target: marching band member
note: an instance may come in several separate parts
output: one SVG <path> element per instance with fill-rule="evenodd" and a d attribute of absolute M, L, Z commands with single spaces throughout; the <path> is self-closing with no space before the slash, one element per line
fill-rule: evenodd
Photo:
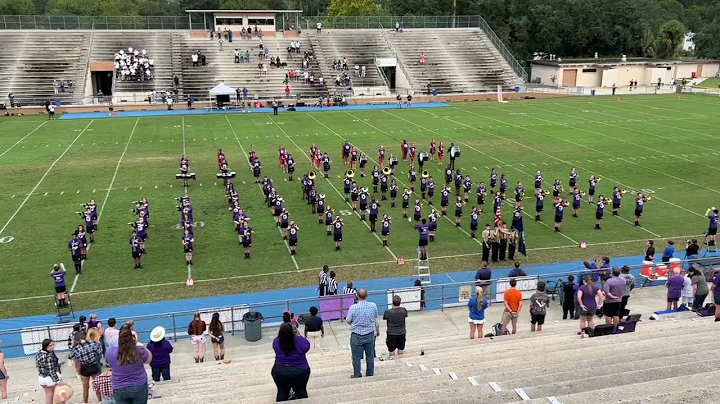
<path fill-rule="evenodd" d="M 434 138 L 432 138 L 430 144 L 430 150 L 429 155 L 430 153 L 430 158 L 434 160 L 436 151 L 436 143 Z"/>
<path fill-rule="evenodd" d="M 495 188 L 497 184 L 498 175 L 494 167 L 491 169 L 490 178 L 490 185 L 491 191 L 494 195 L 495 191 Z"/>
<path fill-rule="evenodd" d="M 456 196 L 460 196 L 460 191 L 462 184 L 462 182 L 464 177 L 460 171 L 461 170 L 457 169 L 454 175 L 454 182 L 456 194 Z"/>
<path fill-rule="evenodd" d="M 572 216 L 575 218 L 578 218 L 578 214 L 577 214 L 581 204 L 582 194 L 577 188 L 578 187 L 573 187 L 571 192 L 573 200 L 572 201 L 572 206 L 573 212 Z"/>
<path fill-rule="evenodd" d="M 71 255 L 72 260 L 76 271 L 76 275 L 81 274 L 82 266 L 82 252 L 81 254 L 82 242 L 78 239 L 78 235 L 75 231 L 71 236 L 71 239 L 68 243 L 68 249 Z"/>
<path fill-rule="evenodd" d="M 648 201 L 648 198 L 643 195 L 642 193 L 638 193 L 636 197 L 636 203 L 634 215 L 634 225 L 636 226 L 640 226 L 640 217 L 642 216 L 644 205 L 644 203 Z"/>
<path fill-rule="evenodd" d="M 438 149 L 438 161 L 439 165 L 441 165 L 443 164 L 442 159 L 443 161 L 444 151 L 444 146 L 442 140 L 439 144 Z"/>
<path fill-rule="evenodd" d="M 285 171 L 286 173 L 286 158 L 287 152 L 285 148 L 281 145 L 279 147 L 278 154 L 279 164 L 284 173 Z"/>
<path fill-rule="evenodd" d="M 325 221 L 327 236 L 329 236 L 332 234 L 333 222 L 333 218 L 334 210 L 328 205 L 326 209 L 325 217 Z"/>
<path fill-rule="evenodd" d="M 248 158 L 250 163 L 252 164 L 257 158 L 256 154 L 253 148 L 251 146 L 250 149 L 248 153 Z M 227 170 L 227 162 L 226 162 L 224 154 L 222 156 L 222 161 L 226 167 Z"/>
<path fill-rule="evenodd" d="M 184 154 L 183 154 L 180 161 L 180 173 L 184 175 L 183 177 L 184 187 L 188 187 L 188 179 L 184 176 L 187 175 L 189 171 L 189 161 Z"/>
<path fill-rule="evenodd" d="M 422 218 L 422 205 L 420 201 L 421 200 L 416 199 L 414 203 L 414 216 L 413 218 L 417 225 L 421 220 Z"/>
<path fill-rule="evenodd" d="M 515 188 L 515 207 L 521 206 L 524 194 L 524 188 L 521 183 L 519 180 Z"/>
<path fill-rule="evenodd" d="M 252 234 L 254 234 L 252 227 L 250 227 L 247 221 L 244 221 L 242 225 L 240 236 L 241 236 L 245 259 L 250 259 L 251 250 L 252 244 Z"/>
<path fill-rule="evenodd" d="M 324 215 L 326 208 L 325 196 L 322 192 L 318 195 L 316 211 L 318 215 L 318 223 L 322 225 Z"/>
<path fill-rule="evenodd" d="M 396 198 L 397 198 L 398 186 L 395 179 L 392 179 L 391 182 L 390 187 L 391 207 L 395 208 Z"/>
<path fill-rule="evenodd" d="M 363 179 L 365 176 L 365 169 L 368 160 L 366 156 L 362 154 L 360 154 L 359 159 L 360 175 Z"/>
<path fill-rule="evenodd" d="M 470 215 L 470 229 L 471 233 L 470 237 L 474 239 L 476 237 L 475 233 L 478 227 L 478 220 L 480 212 L 478 211 L 477 207 L 473 207 L 471 212 Z"/>
<path fill-rule="evenodd" d="M 464 179 L 462 184 L 464 193 L 464 200 L 466 203 L 469 202 L 469 192 L 471 191 L 473 183 L 469 175 L 466 175 Z"/>
<path fill-rule="evenodd" d="M 296 255 L 296 249 L 298 242 L 298 232 L 299 228 L 292 220 L 289 225 L 288 232 L 288 245 L 290 249 L 290 255 Z"/>
<path fill-rule="evenodd" d="M 310 148 L 310 152 L 309 156 L 311 161 L 311 166 L 315 165 L 315 158 L 317 154 L 318 150 L 318 149 L 314 143 L 313 142 Z"/>
<path fill-rule="evenodd" d="M 184 251 L 186 260 L 186 265 L 192 265 L 192 254 L 193 250 L 194 238 L 192 234 L 186 229 L 183 235 L 181 240 L 184 247 Z"/>
<path fill-rule="evenodd" d="M 131 236 L 129 240 L 129 244 L 131 248 L 131 254 L 133 258 L 135 266 L 134 268 L 137 269 L 143 268 L 141 260 L 142 252 L 142 239 L 138 235 L 137 231 L 133 230 Z M 76 271 L 78 268 L 76 265 Z"/>
<path fill-rule="evenodd" d="M 621 206 L 622 192 L 618 187 L 614 187 L 613 192 L 613 208 L 612 212 L 613 216 L 619 215 L 618 214 L 618 212 Z"/>
<path fill-rule="evenodd" d="M 382 225 L 381 231 L 383 246 L 387 247 L 388 245 L 388 237 L 390 233 L 390 229 L 391 219 L 390 215 L 384 214 L 382 220 Z"/>
<path fill-rule="evenodd" d="M 435 184 L 434 180 L 432 176 L 429 176 L 427 180 L 427 185 L 428 201 L 428 205 L 432 206 L 433 202 L 433 198 L 435 191 Z"/>
<path fill-rule="evenodd" d="M 66 300 L 67 295 L 66 295 L 65 270 L 59 264 L 55 264 L 51 272 L 51 276 L 54 282 L 56 295 L 57 305 L 59 307 L 68 307 L 69 305 Z"/>
<path fill-rule="evenodd" d="M 535 189 L 541 189 L 543 180 L 543 177 L 540 171 L 541 170 L 537 170 L 535 175 L 534 177 L 534 181 Z"/>
<path fill-rule="evenodd" d="M 319 149 L 316 152 L 315 165 L 318 170 L 320 170 L 321 166 L 322 159 L 323 155 Z"/>
<path fill-rule="evenodd" d="M 354 146 L 351 149 L 350 156 L 350 160 L 351 170 L 355 171 L 358 158 L 358 153 Z"/>
<path fill-rule="evenodd" d="M 406 161 L 409 148 L 409 146 L 406 140 L 403 140 L 401 144 L 401 151 L 402 161 Z"/>
<path fill-rule="evenodd" d="M 421 254 L 420 255 L 420 260 L 428 260 L 427 249 L 429 232 L 429 228 L 427 222 L 424 217 L 420 223 L 415 225 L 415 228 L 418 232 L 419 236 L 419 240 L 418 245 L 420 249 Z"/>
<path fill-rule="evenodd" d="M 482 212 L 485 201 L 485 199 L 487 195 L 487 190 L 485 186 L 484 182 L 481 181 L 478 187 L 476 192 L 477 196 L 477 203 L 479 212 Z"/>
<path fill-rule="evenodd" d="M 95 231 L 95 221 L 93 218 L 93 213 L 92 209 L 88 206 L 88 207 L 82 216 L 85 224 L 86 233 L 88 234 L 88 240 L 90 244 L 94 243 L 95 235 L 94 237 Z"/>
<path fill-rule="evenodd" d="M 137 231 L 137 235 L 140 240 L 140 251 L 142 254 L 146 254 L 145 243 L 146 238 L 147 240 L 147 222 L 142 218 L 135 223 L 135 227 Z"/>
<path fill-rule="evenodd" d="M 493 204 L 493 211 L 496 211 L 501 208 L 503 199 L 501 192 L 499 192 L 499 191 L 495 193 Z"/>
<path fill-rule="evenodd" d="M 325 178 L 329 178 L 329 172 L 331 168 L 331 161 L 327 153 L 324 153 L 322 159 L 322 164 Z"/>
<path fill-rule="evenodd" d="M 345 196 L 345 203 L 349 202 L 349 196 L 352 183 L 352 178 L 348 176 L 346 171 L 345 179 L 344 177 L 343 184 L 343 189 Z"/>
<path fill-rule="evenodd" d="M 414 145 L 415 144 L 411 144 L 409 148 L 409 152 L 410 162 L 411 165 L 415 165 L 414 164 L 416 153 L 416 149 Z"/>
<path fill-rule="evenodd" d="M 481 236 L 482 238 L 482 262 L 489 262 L 491 249 L 492 237 L 490 226 L 490 224 L 486 224 Z"/>
<path fill-rule="evenodd" d="M 372 171 L 371 174 L 373 188 L 373 192 L 376 193 L 378 192 L 378 188 L 379 182 L 380 173 L 377 166 L 374 166 Z"/>
<path fill-rule="evenodd" d="M 511 228 L 515 230 L 522 231 L 523 231 L 522 214 L 522 210 L 523 210 L 522 206 L 516 206 L 513 212 L 513 216 L 511 224 Z"/>
<path fill-rule="evenodd" d="M 576 186 L 578 177 L 575 167 L 572 167 L 570 172 L 569 175 L 569 187 L 572 191 Z"/>
<path fill-rule="evenodd" d="M 593 205 L 594 201 L 595 189 L 597 182 L 601 179 L 598 177 L 597 179 L 594 175 L 590 175 L 589 180 L 588 199 L 588 203 Z"/>
<path fill-rule="evenodd" d="M 361 221 L 365 221 L 366 220 L 366 216 L 368 205 L 368 191 L 367 187 L 363 187 L 360 191 L 359 198 L 360 219 Z"/>
<path fill-rule="evenodd" d="M 439 216 L 439 212 L 437 210 L 433 209 L 428 217 L 428 224 L 429 240 L 430 242 L 434 242 L 437 229 Z"/>
<path fill-rule="evenodd" d="M 415 192 L 415 183 L 417 178 L 417 174 L 415 171 L 414 166 L 412 163 L 409 167 L 408 175 L 408 179 L 411 191 Z"/>
<path fill-rule="evenodd" d="M 295 169 L 295 163 L 294 159 L 291 154 L 287 154 L 286 162 L 288 177 L 288 181 L 293 181 L 293 176 Z"/>
<path fill-rule="evenodd" d="M 462 199 L 459 195 L 456 199 L 455 208 L 455 221 L 456 227 L 461 227 L 461 220 L 463 208 L 464 203 Z"/>
<path fill-rule="evenodd" d="M 311 207 L 311 213 L 314 214 L 316 213 L 316 206 L 318 193 L 314 186 L 311 186 L 308 192 L 308 198 L 309 204 Z"/>
<path fill-rule="evenodd" d="M 555 205 L 555 230 L 556 232 L 560 232 L 560 228 L 562 223 L 563 217 L 564 206 L 565 206 L 563 199 L 559 199 L 557 203 Z"/>
<path fill-rule="evenodd" d="M 441 207 L 442 215 L 446 217 L 447 213 L 446 210 L 449 203 L 449 195 L 451 191 L 451 189 L 448 184 L 447 184 L 443 186 L 441 193 Z"/>
<path fill-rule="evenodd" d="M 500 193 L 504 201 L 505 197 L 506 191 L 508 187 L 508 182 L 505 176 L 505 174 L 501 174 L 500 179 L 500 185 L 499 187 Z"/>
<path fill-rule="evenodd" d="M 379 149 L 378 150 L 378 162 L 381 167 L 383 164 L 385 154 L 385 150 L 384 146 L 381 145 Z"/>
<path fill-rule="evenodd" d="M 78 239 L 81 243 L 80 252 L 81 250 L 81 259 L 86 261 L 87 257 L 87 245 L 86 233 L 83 225 L 78 225 L 78 229 L 76 231 L 78 238 Z"/>
<path fill-rule="evenodd" d="M 343 218 L 339 215 L 337 215 L 333 223 L 334 233 L 335 251 L 341 251 L 342 236 Z"/>
<path fill-rule="evenodd" d="M 709 225 L 707 233 L 709 235 L 710 239 L 707 245 L 710 246 L 716 246 L 716 237 L 718 228 L 719 214 L 718 216 L 719 211 L 715 207 L 711 207 L 706 211 L 706 215 L 709 220 Z"/>
<path fill-rule="evenodd" d="M 282 236 L 283 240 L 287 240 L 288 235 L 289 221 L 290 223 L 289 217 L 289 213 L 287 209 L 283 208 L 281 213 L 280 216 L 280 227 L 282 232 Z"/>
<path fill-rule="evenodd" d="M 409 189 L 406 188 L 403 192 L 402 197 L 402 203 L 401 203 L 403 214 L 403 218 L 408 218 L 407 212 L 409 207 L 409 200 L 412 193 Z"/>
<path fill-rule="evenodd" d="M 372 232 L 376 232 L 376 223 L 378 218 L 379 208 L 381 205 L 376 201 L 374 195 L 371 200 L 369 205 L 370 209 L 369 215 L 370 225 L 370 231 Z"/>
<path fill-rule="evenodd" d="M 541 213 L 543 212 L 544 208 L 544 198 L 545 194 L 543 190 L 541 189 L 536 189 L 535 195 L 536 199 L 536 211 L 535 220 L 537 221 L 541 221 Z"/>
<path fill-rule="evenodd" d="M 259 184 L 261 180 L 260 181 L 261 171 L 262 165 L 259 159 L 256 158 L 253 162 L 252 165 L 252 170 L 256 185 L 257 184 Z"/>
<path fill-rule="evenodd" d="M 381 200 L 387 200 L 388 182 L 388 175 L 387 175 L 383 173 L 383 174 L 380 179 L 380 189 L 382 196 L 381 195 Z"/>
<path fill-rule="evenodd" d="M 596 220 L 595 229 L 601 230 L 601 222 L 603 218 L 604 212 L 604 208 L 607 201 L 601 194 L 598 199 L 597 207 L 596 212 Z"/>
<path fill-rule="evenodd" d="M 563 187 L 562 186 L 560 181 L 557 177 L 554 182 L 552 187 L 553 203 L 556 205 L 561 198 L 560 195 Z"/>
<path fill-rule="evenodd" d="M 281 196 L 277 195 L 275 198 L 273 206 L 273 216 L 277 227 L 280 227 L 280 215 L 282 214 L 283 210 L 283 199 Z"/>
<path fill-rule="evenodd" d="M 507 228 L 506 222 L 502 221 L 499 232 L 500 241 L 499 239 L 499 251 L 498 253 L 500 261 L 505 261 L 507 249 L 508 240 L 510 231 Z"/>
<path fill-rule="evenodd" d="M 448 165 L 445 170 L 445 184 L 448 185 L 452 182 L 453 176 L 453 171 L 450 165 Z"/>
<path fill-rule="evenodd" d="M 357 211 L 357 204 L 359 197 L 359 193 L 360 189 L 355 181 L 353 181 L 350 192 L 352 209 L 353 211 Z"/>
<path fill-rule="evenodd" d="M 349 142 L 345 141 L 342 148 L 342 159 L 344 164 L 348 164 L 351 150 L 351 146 Z"/>

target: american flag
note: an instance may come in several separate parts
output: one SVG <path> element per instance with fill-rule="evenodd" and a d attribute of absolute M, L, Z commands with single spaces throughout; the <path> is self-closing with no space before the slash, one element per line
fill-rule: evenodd
<path fill-rule="evenodd" d="M 495 212 L 494 222 L 494 226 L 498 228 L 501 224 L 501 208 L 497 208 Z"/>

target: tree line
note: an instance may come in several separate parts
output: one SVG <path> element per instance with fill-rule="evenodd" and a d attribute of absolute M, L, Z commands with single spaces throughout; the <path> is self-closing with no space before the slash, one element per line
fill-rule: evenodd
<path fill-rule="evenodd" d="M 481 15 L 520 60 L 529 60 L 535 52 L 551 53 L 563 58 L 576 57 L 590 57 L 596 52 L 601 56 L 615 56 L 671 58 L 681 56 L 694 56 L 700 58 L 720 58 L 720 0 L 130 0 L 129 0 L 0 0 L 0 15 L 21 15 L 146 16 L 182 16 L 185 9 L 284 9 L 303 10 L 306 15 L 331 15 L 336 16 L 369 15 L 415 16 L 432 15 Z M 696 51 L 691 55 L 681 55 L 680 48 L 686 32 L 695 33 Z"/>

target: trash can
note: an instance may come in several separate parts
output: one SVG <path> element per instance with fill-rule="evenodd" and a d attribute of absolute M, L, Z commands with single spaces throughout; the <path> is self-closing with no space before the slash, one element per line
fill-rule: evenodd
<path fill-rule="evenodd" d="M 594 96 L 596 94 L 596 90 L 595 89 L 591 89 L 591 96 Z"/>
<path fill-rule="evenodd" d="M 243 320 L 245 335 L 246 340 L 252 342 L 259 341 L 262 336 L 262 327 L 263 315 L 259 312 L 248 312 L 243 315 Z"/>

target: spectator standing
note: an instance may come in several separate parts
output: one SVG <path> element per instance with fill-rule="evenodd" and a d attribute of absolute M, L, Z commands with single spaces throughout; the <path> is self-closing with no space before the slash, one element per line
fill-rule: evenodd
<path fill-rule="evenodd" d="M 316 33 L 319 34 L 321 33 L 322 28 L 322 24 L 321 22 L 317 22 L 316 25 Z"/>
<path fill-rule="evenodd" d="M 425 292 L 424 288 L 422 286 L 422 282 L 420 279 L 416 279 L 413 286 L 421 288 L 420 289 L 420 311 L 424 311 L 426 309 Z"/>
<path fill-rule="evenodd" d="M 713 284 L 711 288 L 713 292 L 713 296 L 715 305 L 715 322 L 720 322 L 720 275 L 716 275 L 713 281 Z"/>
<path fill-rule="evenodd" d="M 681 294 L 681 304 L 687 308 L 691 308 L 693 304 L 694 299 L 694 295 L 692 281 L 689 275 L 687 275 L 684 269 L 681 269 L 681 274 L 683 277 L 683 286 Z"/>
<path fill-rule="evenodd" d="M 224 334 L 224 324 L 220 321 L 220 317 L 219 313 L 213 313 L 210 324 L 208 329 L 210 338 L 213 347 L 213 351 L 214 357 L 216 361 L 224 360 L 225 350 L 224 341 L 225 343 Z"/>
<path fill-rule="evenodd" d="M 327 265 L 324 265 L 318 276 L 318 286 L 319 296 L 325 296 L 327 293 L 328 276 L 329 268 Z"/>
<path fill-rule="evenodd" d="M 112 369 L 107 369 L 99 375 L 94 378 L 92 382 L 93 389 L 101 402 L 101 404 L 114 404 L 115 402 L 113 398 L 112 387 Z"/>
<path fill-rule="evenodd" d="M 522 268 L 520 268 L 520 264 L 519 262 L 515 262 L 514 264 L 514 268 L 509 272 L 508 277 L 512 278 L 513 277 L 523 277 L 528 276 Z"/>
<path fill-rule="evenodd" d="M 476 272 L 475 276 L 476 286 L 480 286 L 483 291 L 483 295 L 487 301 L 488 305 L 492 304 L 490 296 L 492 281 L 491 283 L 491 278 L 492 274 L 487 262 L 483 261 L 481 269 Z"/>
<path fill-rule="evenodd" d="M 115 328 L 116 322 L 116 318 L 109 318 L 108 321 L 108 328 L 105 329 L 104 334 L 104 339 L 108 346 L 109 347 L 117 347 L 118 338 L 119 330 Z"/>
<path fill-rule="evenodd" d="M 706 278 L 701 268 L 694 266 L 690 270 L 691 280 L 694 293 L 694 300 L 692 310 L 696 311 L 702 307 L 709 293 L 709 290 Z"/>
<path fill-rule="evenodd" d="M 353 286 L 353 282 L 351 281 L 349 281 L 343 291 L 343 294 L 353 294 L 353 295 L 357 293 L 357 291 Z"/>
<path fill-rule="evenodd" d="M 221 36 L 217 39 L 219 46 L 219 51 L 223 51 L 224 50 L 223 48 L 224 38 Z"/>
<path fill-rule="evenodd" d="M 336 274 L 334 271 L 330 271 L 329 276 L 327 283 L 327 295 L 337 295 L 338 286 L 336 278 Z"/>
<path fill-rule="evenodd" d="M 118 347 L 112 347 L 107 350 L 107 359 L 110 365 L 112 371 L 111 380 L 113 391 L 113 397 L 117 404 L 147 404 L 148 394 L 148 383 L 147 376 L 144 365 L 151 362 L 152 358 L 152 354 L 141 344 L 138 341 L 129 326 L 124 326 L 120 331 L 118 338 Z"/>
<path fill-rule="evenodd" d="M 629 299 L 631 295 L 631 291 L 635 288 L 635 278 L 630 272 L 630 267 L 626 265 L 621 268 L 621 276 L 625 281 L 625 288 L 621 302 L 620 309 L 620 316 L 622 317 L 630 314 L 626 312 L 626 307 Z"/>
<path fill-rule="evenodd" d="M 191 344 L 194 346 L 194 356 L 196 364 L 204 362 L 204 346 L 206 339 L 204 334 L 207 328 L 206 323 L 200 319 L 200 312 L 196 312 L 193 321 L 191 321 L 188 327 L 187 333 L 190 337 Z"/>
<path fill-rule="evenodd" d="M 507 325 L 511 323 L 512 329 L 511 334 L 516 334 L 517 330 L 517 324 L 519 313 L 522 307 L 522 293 L 516 289 L 517 282 L 513 277 L 509 282 L 510 288 L 505 291 L 503 298 L 505 306 L 501 322 L 502 327 L 501 330 L 501 335 L 505 335 L 507 329 Z"/>
<path fill-rule="evenodd" d="M 661 260 L 664 264 L 665 263 L 669 262 L 670 258 L 673 258 L 674 254 L 674 241 L 672 240 L 667 240 L 667 245 L 664 250 L 663 253 Z"/>
<path fill-rule="evenodd" d="M 90 320 L 88 321 L 88 325 L 89 329 L 94 328 L 98 331 L 100 336 L 99 341 L 101 345 L 102 349 L 103 357 L 105 356 L 106 350 L 104 334 L 104 328 L 101 322 L 97 320 L 97 313 L 90 313 Z"/>
<path fill-rule="evenodd" d="M 697 259 L 698 257 L 700 247 L 699 247 L 697 239 L 687 240 L 686 255 L 685 259 L 688 261 L 688 269 L 692 261 Z"/>
<path fill-rule="evenodd" d="M 4 360 L 4 353 L 0 350 L 0 399 L 8 399 L 7 388 L 7 383 L 9 378 L 6 366 Z"/>
<path fill-rule="evenodd" d="M 346 321 L 350 325 L 351 337 L 350 342 L 352 355 L 353 373 L 352 378 L 357 378 L 362 377 L 361 372 L 361 360 L 364 353 L 366 360 L 366 377 L 374 376 L 375 339 L 379 334 L 379 325 L 377 322 L 378 313 L 376 304 L 367 301 L 368 295 L 367 290 L 361 288 L 357 295 L 358 301 L 351 306 L 346 317 Z"/>
<path fill-rule="evenodd" d="M 597 309 L 596 296 L 599 296 L 601 293 L 600 289 L 595 286 L 590 275 L 585 275 L 582 280 L 583 285 L 578 288 L 577 293 L 577 298 L 580 308 L 580 334 L 582 338 L 587 337 L 587 330 L 595 328 L 594 319 Z"/>
<path fill-rule="evenodd" d="M 296 334 L 293 326 L 289 323 L 283 323 L 280 327 L 278 335 L 273 341 L 273 349 L 275 353 L 275 362 L 271 372 L 272 376 L 277 388 L 276 401 L 288 401 L 290 397 L 290 390 L 293 389 L 296 399 L 301 399 L 308 398 L 307 385 L 310 374 L 310 368 L 305 354 L 310 350 L 310 343 L 304 338 Z"/>
<path fill-rule="evenodd" d="M 163 327 L 159 326 L 151 330 L 150 341 L 147 345 L 147 349 L 152 355 L 152 359 L 150 362 L 150 366 L 153 380 L 158 383 L 161 378 L 166 381 L 171 380 L 170 371 L 171 358 L 170 355 L 173 351 L 173 347 L 170 342 L 165 339 L 166 331 Z"/>
<path fill-rule="evenodd" d="M 683 277 L 680 273 L 680 268 L 673 269 L 673 274 L 668 279 L 666 283 L 667 291 L 667 310 L 676 310 L 678 307 L 678 302 L 681 298 L 684 281 Z"/>
<path fill-rule="evenodd" d="M 485 310 L 488 306 L 488 302 L 483 295 L 483 288 L 479 286 L 475 286 L 475 296 L 469 299 L 468 304 L 469 313 L 468 317 L 468 321 L 470 325 L 470 339 L 475 339 L 476 333 L 478 339 L 483 338 L 483 328 L 485 321 Z"/>
<path fill-rule="evenodd" d="M 563 282 L 562 286 L 563 298 L 562 309 L 563 307 L 563 320 L 570 318 L 572 320 L 575 316 L 575 290 L 574 277 L 573 275 L 569 275 L 566 282 Z"/>
<path fill-rule="evenodd" d="M 41 344 L 41 349 L 36 356 L 35 361 L 36 367 L 38 371 L 38 382 L 43 388 L 45 396 L 45 404 L 53 404 L 58 402 L 54 400 L 54 395 L 56 388 L 64 384 L 62 380 L 61 368 L 57 357 L 55 353 L 55 342 L 51 339 L 44 339 Z"/>
<path fill-rule="evenodd" d="M 407 310 L 403 307 L 400 306 L 401 302 L 401 297 L 395 294 L 392 299 L 392 308 L 386 310 L 383 315 L 383 320 L 387 321 L 386 342 L 389 354 L 389 359 L 393 359 L 396 353 L 399 355 L 403 355 L 406 342 L 406 319 L 408 315 Z"/>
<path fill-rule="evenodd" d="M 318 308 L 313 306 L 309 310 L 311 316 L 305 319 L 304 334 L 305 338 L 312 341 L 311 346 L 313 348 L 319 348 L 320 344 L 317 340 L 324 338 L 324 329 L 323 320 L 317 316 L 318 312 Z"/>
<path fill-rule="evenodd" d="M 626 287 L 626 282 L 625 278 L 621 277 L 621 271 L 619 267 L 614 267 L 612 270 L 612 277 L 606 281 L 604 287 L 605 299 L 603 305 L 603 311 L 606 318 L 606 324 L 612 324 L 617 327 L 619 323 L 620 309 L 623 297 Z"/>
<path fill-rule="evenodd" d="M 647 243 L 647 249 L 645 255 L 645 260 L 648 261 L 652 261 L 654 260 L 655 252 L 654 241 L 652 240 L 648 240 Z"/>
<path fill-rule="evenodd" d="M 531 331 L 532 332 L 541 332 L 544 324 L 546 313 L 546 309 L 550 302 L 550 298 L 545 292 L 545 283 L 540 280 L 537 284 L 537 291 L 531 295 L 530 300 Z"/>
<path fill-rule="evenodd" d="M 80 343 L 74 347 L 72 352 L 68 358 L 73 360 L 80 365 L 80 369 L 79 373 L 82 384 L 83 403 L 89 403 L 89 398 L 90 378 L 95 376 L 101 373 L 102 349 L 99 342 L 93 339 L 99 339 L 99 334 L 97 329 L 92 329 L 87 337 L 83 335 Z"/>

